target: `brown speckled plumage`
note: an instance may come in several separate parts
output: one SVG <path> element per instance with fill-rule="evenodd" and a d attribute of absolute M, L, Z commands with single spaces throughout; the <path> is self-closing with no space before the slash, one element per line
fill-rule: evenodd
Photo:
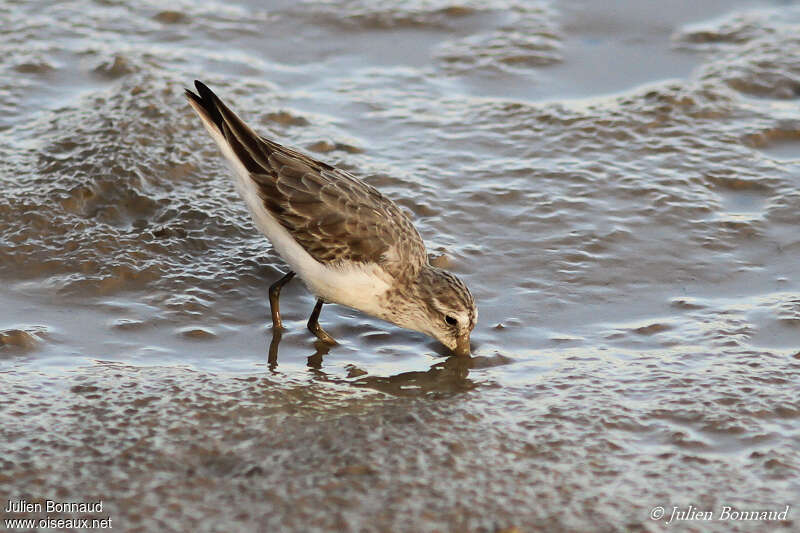
<path fill-rule="evenodd" d="M 389 272 L 397 276 L 404 269 L 416 273 L 427 260 L 424 243 L 410 220 L 395 204 L 376 189 L 348 173 L 257 135 L 212 93 L 218 112 L 217 123 L 226 139 L 258 185 L 264 205 L 314 259 L 326 264 L 345 261 L 381 264 Z"/>

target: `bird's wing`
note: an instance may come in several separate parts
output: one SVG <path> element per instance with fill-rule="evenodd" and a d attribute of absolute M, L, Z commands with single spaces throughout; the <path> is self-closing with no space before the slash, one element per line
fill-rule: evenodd
<path fill-rule="evenodd" d="M 325 264 L 347 261 L 380 264 L 388 272 L 395 275 L 406 269 L 418 270 L 427 260 L 424 243 L 409 218 L 391 201 L 374 188 L 348 173 L 259 136 L 237 116 L 205 85 L 195 81 L 199 95 L 187 90 L 187 95 L 202 118 L 218 129 L 257 187 L 265 208 L 315 260 Z"/>

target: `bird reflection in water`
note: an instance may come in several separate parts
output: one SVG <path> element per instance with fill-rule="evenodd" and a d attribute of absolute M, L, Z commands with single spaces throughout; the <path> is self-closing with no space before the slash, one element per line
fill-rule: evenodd
<path fill-rule="evenodd" d="M 426 371 L 408 371 L 389 376 L 379 376 L 363 375 L 353 380 L 339 378 L 326 373 L 322 369 L 324 356 L 330 351 L 330 345 L 320 341 L 314 342 L 315 352 L 308 357 L 307 365 L 317 378 L 330 382 L 347 383 L 354 386 L 368 388 L 399 396 L 439 395 L 444 396 L 477 388 L 477 383 L 468 377 L 470 369 L 496 365 L 487 363 L 489 358 L 477 356 L 451 356 L 434 364 Z M 268 351 L 268 369 L 276 374 L 278 365 L 278 352 L 283 332 L 278 329 L 273 331 Z"/>

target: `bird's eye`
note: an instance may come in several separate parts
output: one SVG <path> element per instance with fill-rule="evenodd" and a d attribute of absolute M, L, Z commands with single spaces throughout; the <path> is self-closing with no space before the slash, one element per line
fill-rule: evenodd
<path fill-rule="evenodd" d="M 448 315 L 448 316 L 445 317 L 445 322 L 449 325 L 454 326 L 458 324 L 457 320 L 453 317 Z"/>

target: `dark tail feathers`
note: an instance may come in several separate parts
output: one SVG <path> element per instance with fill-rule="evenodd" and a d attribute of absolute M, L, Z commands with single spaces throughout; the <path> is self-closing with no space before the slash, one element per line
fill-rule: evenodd
<path fill-rule="evenodd" d="M 199 95 L 194 93 L 188 89 L 185 89 L 186 96 L 201 106 L 208 114 L 218 128 L 222 131 L 222 127 L 223 119 L 217 104 L 219 101 L 218 97 L 203 83 L 196 79 L 194 82 Z"/>

